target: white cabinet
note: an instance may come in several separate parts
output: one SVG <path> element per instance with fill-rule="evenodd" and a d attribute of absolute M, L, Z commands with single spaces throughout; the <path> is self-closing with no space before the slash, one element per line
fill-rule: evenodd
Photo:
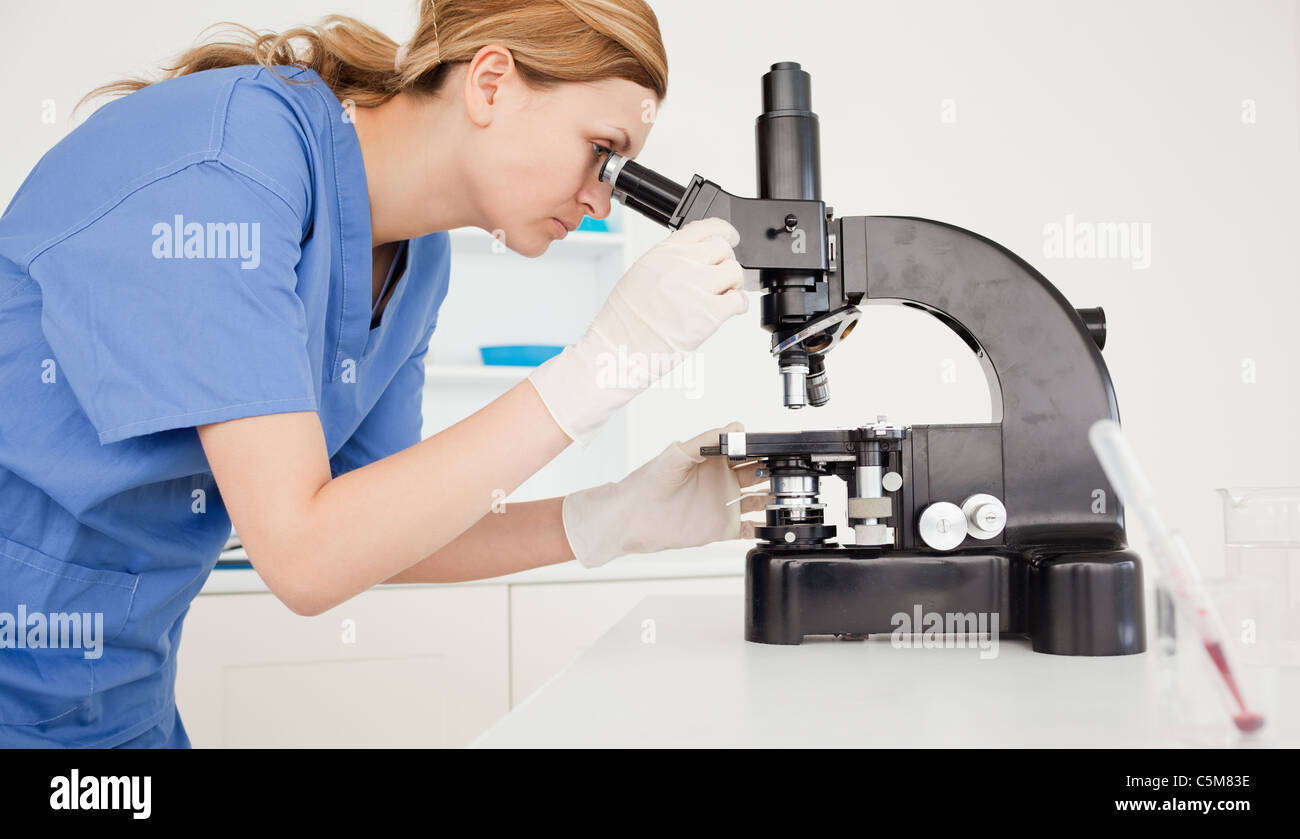
<path fill-rule="evenodd" d="M 184 623 L 175 696 L 193 747 L 458 747 L 466 745 L 567 666 L 646 596 L 661 594 L 742 594 L 744 578 L 733 573 L 727 576 L 514 584 L 489 582 L 377 587 L 317 617 L 296 616 L 265 588 L 239 593 L 205 592 L 195 599 Z M 216 571 L 214 575 L 255 573 Z"/>
<path fill-rule="evenodd" d="M 507 585 L 479 585 L 459 587 L 395 586 L 372 589 L 317 617 L 296 616 L 271 593 L 205 594 L 195 598 L 183 627 L 176 692 L 178 707 L 194 747 L 421 747 L 463 746 L 509 710 Z"/>

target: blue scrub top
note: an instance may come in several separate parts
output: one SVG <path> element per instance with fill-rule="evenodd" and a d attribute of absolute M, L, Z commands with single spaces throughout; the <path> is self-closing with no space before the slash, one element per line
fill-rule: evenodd
<path fill-rule="evenodd" d="M 372 260 L 369 202 L 361 149 L 349 114 L 315 72 L 280 67 L 295 85 L 257 65 L 206 71 L 152 85 L 102 107 L 42 157 L 0 219 L 0 742 L 7 746 L 190 745 L 173 698 L 182 619 L 216 562 L 232 526 L 193 426 L 255 415 L 317 411 L 335 476 L 412 446 L 420 440 L 423 361 L 448 284 L 450 252 L 446 231 L 405 242 L 406 267 L 377 327 L 371 330 Z M 85 636 L 73 635 L 78 616 Z"/>

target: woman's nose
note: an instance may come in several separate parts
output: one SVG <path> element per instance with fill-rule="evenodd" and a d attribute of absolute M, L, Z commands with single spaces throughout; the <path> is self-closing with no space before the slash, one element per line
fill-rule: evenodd
<path fill-rule="evenodd" d="M 587 183 L 579 197 L 581 203 L 590 209 L 586 214 L 596 219 L 605 219 L 611 211 L 612 185 L 601 182 L 594 175 L 591 180 Z"/>

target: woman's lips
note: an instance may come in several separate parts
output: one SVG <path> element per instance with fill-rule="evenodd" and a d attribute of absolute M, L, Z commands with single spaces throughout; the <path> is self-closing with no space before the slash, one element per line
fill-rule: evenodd
<path fill-rule="evenodd" d="M 568 230 L 561 221 L 552 217 L 551 220 L 556 231 L 556 237 L 559 239 L 563 239 L 567 234 Z"/>

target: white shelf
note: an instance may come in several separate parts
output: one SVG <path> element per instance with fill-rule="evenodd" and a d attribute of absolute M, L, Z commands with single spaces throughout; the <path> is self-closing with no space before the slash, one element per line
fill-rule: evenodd
<path fill-rule="evenodd" d="M 564 239 L 553 241 L 546 254 L 556 254 L 579 257 L 614 252 L 623 248 L 626 238 L 623 233 L 578 230 L 569 233 Z M 488 232 L 479 228 L 460 228 L 449 231 L 450 240 L 453 246 L 462 252 L 490 254 L 495 240 Z M 514 253 L 502 244 L 498 253 Z"/>

